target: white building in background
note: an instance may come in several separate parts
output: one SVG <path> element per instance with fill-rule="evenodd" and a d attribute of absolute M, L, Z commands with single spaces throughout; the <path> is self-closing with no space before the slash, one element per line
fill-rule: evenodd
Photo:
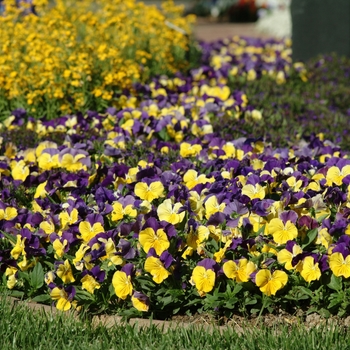
<path fill-rule="evenodd" d="M 256 0 L 255 2 L 259 10 L 259 18 L 256 24 L 257 30 L 263 33 L 279 38 L 291 37 L 292 29 L 292 23 L 290 11 L 290 6 L 291 0 Z"/>

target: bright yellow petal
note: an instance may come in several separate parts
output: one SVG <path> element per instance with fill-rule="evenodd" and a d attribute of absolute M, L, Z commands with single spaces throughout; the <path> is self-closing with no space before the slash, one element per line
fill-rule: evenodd
<path fill-rule="evenodd" d="M 123 300 L 127 298 L 127 296 L 132 294 L 133 289 L 130 276 L 127 276 L 125 272 L 121 271 L 116 271 L 113 276 L 112 280 L 112 284 L 115 290 L 116 295 Z"/>

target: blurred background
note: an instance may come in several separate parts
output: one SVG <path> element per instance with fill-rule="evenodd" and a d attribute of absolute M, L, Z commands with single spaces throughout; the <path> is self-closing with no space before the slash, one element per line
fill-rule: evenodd
<path fill-rule="evenodd" d="M 195 14 L 198 18 L 198 24 L 202 25 L 206 23 L 224 23 L 251 24 L 248 26 L 243 26 L 247 29 L 248 35 L 280 38 L 291 37 L 291 23 L 290 6 L 291 0 L 174 0 L 174 4 L 183 5 L 186 14 Z M 154 4 L 160 6 L 162 0 L 144 0 L 145 3 Z"/>

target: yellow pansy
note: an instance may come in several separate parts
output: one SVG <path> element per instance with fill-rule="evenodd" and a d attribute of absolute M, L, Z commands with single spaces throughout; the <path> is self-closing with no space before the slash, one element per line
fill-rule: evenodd
<path fill-rule="evenodd" d="M 145 271 L 150 273 L 151 274 L 154 281 L 159 284 L 163 282 L 166 278 L 167 279 L 170 274 L 170 272 L 166 270 L 163 264 L 160 259 L 152 256 L 146 259 L 144 267 Z"/>
<path fill-rule="evenodd" d="M 202 296 L 206 293 L 210 292 L 214 287 L 215 283 L 215 273 L 212 269 L 207 269 L 203 266 L 196 266 L 193 271 L 192 273 L 191 280 L 194 284 L 196 287 L 198 291 Z"/>
<path fill-rule="evenodd" d="M 283 271 L 276 270 L 271 274 L 270 270 L 266 269 L 263 269 L 258 271 L 255 278 L 256 284 L 263 293 L 268 296 L 275 295 L 277 291 L 281 289 L 287 284 L 288 278 L 287 274 Z"/>
<path fill-rule="evenodd" d="M 137 196 L 141 199 L 146 201 L 151 202 L 155 199 L 162 197 L 163 197 L 164 188 L 163 184 L 159 181 L 154 181 L 156 182 L 153 182 L 148 185 L 144 182 L 140 182 L 135 185 L 135 189 L 134 191 L 136 196 Z"/>
<path fill-rule="evenodd" d="M 142 247 L 146 253 L 152 248 L 154 248 L 158 256 L 159 255 L 160 256 L 163 252 L 169 248 L 170 244 L 170 243 L 166 234 L 164 230 L 163 229 L 159 229 L 155 232 L 153 228 L 149 227 L 140 232 L 139 235 L 139 241 Z"/>
<path fill-rule="evenodd" d="M 157 212 L 158 216 L 161 221 L 163 220 L 174 225 L 178 224 L 178 223 L 182 222 L 185 216 L 185 211 L 178 213 L 178 210 L 182 207 L 182 203 L 176 203 L 173 205 L 171 199 L 165 199 L 163 203 L 158 206 Z"/>

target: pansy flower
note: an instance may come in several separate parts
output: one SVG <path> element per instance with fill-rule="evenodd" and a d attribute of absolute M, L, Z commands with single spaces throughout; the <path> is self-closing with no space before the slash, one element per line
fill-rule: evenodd
<path fill-rule="evenodd" d="M 184 211 L 180 213 L 178 213 L 179 209 L 183 206 L 181 203 L 178 203 L 172 204 L 172 200 L 170 198 L 165 200 L 158 206 L 157 211 L 158 216 L 161 221 L 165 221 L 174 225 L 175 225 L 182 222 L 185 216 L 186 212 Z"/>
<path fill-rule="evenodd" d="M 341 164 L 337 164 L 339 165 L 331 166 L 327 171 L 326 177 L 328 185 L 332 186 L 332 182 L 333 183 L 338 186 L 342 186 L 343 180 L 346 176 L 350 175 L 350 165 L 348 164 L 347 164 L 343 166 Z"/>
<path fill-rule="evenodd" d="M 146 181 L 146 179 L 142 181 L 144 182 L 138 182 L 135 186 L 135 190 L 134 188 L 135 195 L 139 197 L 140 199 L 145 200 L 149 202 L 151 202 L 155 199 L 157 199 L 163 197 L 164 187 L 161 181 L 154 181 L 147 179 Z"/>
<path fill-rule="evenodd" d="M 17 209 L 14 207 L 10 207 L 10 206 L 3 209 L 0 209 L 0 220 L 4 220 L 8 221 L 12 220 L 17 217 L 18 213 Z"/>
<path fill-rule="evenodd" d="M 95 266 L 90 270 L 86 270 L 82 273 L 82 277 L 81 281 L 82 285 L 82 289 L 86 289 L 89 293 L 94 294 L 95 289 L 100 289 L 101 285 L 100 284 L 105 278 L 105 272 L 101 270 L 99 266 Z"/>
<path fill-rule="evenodd" d="M 22 235 L 18 234 L 15 246 L 13 248 L 10 253 L 12 257 L 16 260 L 22 255 L 24 255 L 26 254 L 25 249 L 25 242 L 27 238 L 26 237 L 22 237 Z"/>
<path fill-rule="evenodd" d="M 51 170 L 51 169 L 59 167 L 59 150 L 56 148 L 45 148 L 41 153 L 37 160 L 39 168 L 45 170 Z"/>
<path fill-rule="evenodd" d="M 302 248 L 294 241 L 288 241 L 285 249 L 283 249 L 277 253 L 277 259 L 280 264 L 285 264 L 285 269 L 289 270 L 296 269 L 299 271 L 301 268 L 301 262 L 300 262 L 295 266 L 292 265 L 292 261 L 294 257 L 303 252 Z"/>
<path fill-rule="evenodd" d="M 117 201 L 112 203 L 112 207 L 113 209 L 111 215 L 111 219 L 114 221 L 118 221 L 123 219 L 123 218 L 127 216 L 131 218 L 135 218 L 137 215 L 137 211 L 134 207 L 134 203 L 135 199 L 131 196 L 127 196 L 124 198 L 120 199 Z"/>
<path fill-rule="evenodd" d="M 190 190 L 192 189 L 199 184 L 205 184 L 209 182 L 212 182 L 212 180 L 207 178 L 205 174 L 201 174 L 199 175 L 197 171 L 193 169 L 188 169 L 190 170 L 187 170 L 183 177 L 183 181 L 184 181 L 186 187 Z"/>
<path fill-rule="evenodd" d="M 256 285 L 258 286 L 262 293 L 268 296 L 274 295 L 287 284 L 288 280 L 288 275 L 284 271 L 276 270 L 272 273 L 269 269 L 261 269 L 256 273 L 255 280 Z"/>
<path fill-rule="evenodd" d="M 104 224 L 102 215 L 98 214 L 89 214 L 86 218 L 86 220 L 80 222 L 79 225 L 79 231 L 84 242 L 87 243 L 94 237 L 98 234 L 105 231 L 104 230 L 103 224 Z"/>
<path fill-rule="evenodd" d="M 57 264 L 56 275 L 62 280 L 64 284 L 68 284 L 74 282 L 75 280 L 71 266 L 67 258 L 64 262 L 61 262 Z"/>
<path fill-rule="evenodd" d="M 214 214 L 218 212 L 223 212 L 226 206 L 226 204 L 225 202 L 221 202 L 219 205 L 218 199 L 215 195 L 211 195 L 205 202 L 205 217 L 208 219 Z"/>
<path fill-rule="evenodd" d="M 255 272 L 257 268 L 255 264 L 251 261 L 249 261 L 245 258 L 242 258 L 237 261 L 230 260 L 224 263 L 223 267 L 223 271 L 226 276 L 227 277 L 234 280 L 238 282 L 246 282 L 250 279 L 250 275 L 254 272 Z"/>
<path fill-rule="evenodd" d="M 146 312 L 149 310 L 149 306 L 150 304 L 148 296 L 140 292 L 134 291 L 134 292 L 131 298 L 132 304 L 138 311 Z"/>
<path fill-rule="evenodd" d="M 78 215 L 78 211 L 75 207 L 71 209 L 66 210 L 68 211 L 64 211 L 59 214 L 59 219 L 61 224 L 61 228 L 64 229 L 67 225 L 71 225 L 77 222 L 79 218 Z"/>
<path fill-rule="evenodd" d="M 151 248 L 154 248 L 158 256 L 162 254 L 166 250 L 169 248 L 170 244 L 168 237 L 164 229 L 154 220 L 148 220 L 147 222 L 149 226 L 140 231 L 139 236 L 139 241 L 142 247 L 147 254 Z"/>
<path fill-rule="evenodd" d="M 350 277 L 350 237 L 343 235 L 338 241 L 336 246 L 332 250 L 332 252 L 329 258 L 329 266 L 333 273 L 336 277 L 342 276 L 346 278 Z"/>
<path fill-rule="evenodd" d="M 273 236 L 274 240 L 277 244 L 284 244 L 288 241 L 297 238 L 298 234 L 298 230 L 295 224 L 297 220 L 297 213 L 291 211 L 281 213 L 279 218 L 275 218 L 271 220 L 268 224 L 268 228 L 267 232 Z"/>
<path fill-rule="evenodd" d="M 15 286 L 17 282 L 17 273 L 18 269 L 12 266 L 8 266 L 5 271 L 5 275 L 7 278 L 7 280 L 6 285 L 8 289 L 13 289 Z"/>
<path fill-rule="evenodd" d="M 307 256 L 303 259 L 300 273 L 306 282 L 309 282 L 320 279 L 322 273 L 320 268 L 319 266 L 319 262 L 313 257 L 315 256 Z"/>
<path fill-rule="evenodd" d="M 112 280 L 112 284 L 114 288 L 116 295 L 120 298 L 124 300 L 130 295 L 131 296 L 132 295 L 133 287 L 131 280 L 132 275 L 134 271 L 134 265 L 129 263 L 129 264 L 124 265 L 121 271 L 116 271 L 113 276 Z"/>
<path fill-rule="evenodd" d="M 73 300 L 75 295 L 75 289 L 72 285 L 67 287 L 54 287 L 51 291 L 50 295 L 52 299 L 56 301 L 56 308 L 59 310 L 63 311 L 67 311 L 71 309 L 71 308 L 74 304 Z"/>
<path fill-rule="evenodd" d="M 150 256 L 146 259 L 144 267 L 145 271 L 151 274 L 152 276 L 153 281 L 159 284 L 161 283 L 171 275 L 171 273 L 165 268 L 164 264 L 161 260 L 161 259 L 154 256 Z"/>
<path fill-rule="evenodd" d="M 14 180 L 18 180 L 23 182 L 26 180 L 30 173 L 30 170 L 23 160 L 21 160 L 17 162 L 15 160 L 11 165 L 11 174 Z"/>
<path fill-rule="evenodd" d="M 181 157 L 185 158 L 188 157 L 193 157 L 198 156 L 201 150 L 202 150 L 202 146 L 198 144 L 191 144 L 186 142 L 182 142 L 180 145 L 180 153 Z"/>
<path fill-rule="evenodd" d="M 203 296 L 214 288 L 216 277 L 216 272 L 218 269 L 218 264 L 213 260 L 208 258 L 199 262 L 195 268 L 193 269 L 191 278 L 190 283 L 194 284 L 200 296 Z"/>

